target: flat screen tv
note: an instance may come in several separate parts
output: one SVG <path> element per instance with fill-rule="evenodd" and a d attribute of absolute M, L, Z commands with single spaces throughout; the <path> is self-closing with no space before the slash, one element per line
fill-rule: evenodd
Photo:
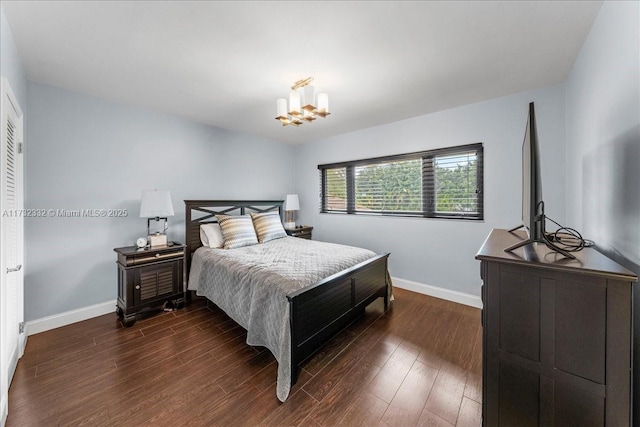
<path fill-rule="evenodd" d="M 539 147 L 534 105 L 533 101 L 529 105 L 528 118 L 522 148 L 522 223 L 508 231 L 512 232 L 524 227 L 527 233 L 526 239 L 505 249 L 505 251 L 510 252 L 518 248 L 534 243 L 544 243 L 550 248 L 569 258 L 575 258 L 574 256 L 553 244 L 546 236 L 545 225 L 544 203 L 542 199 L 542 187 L 541 180 Z"/>

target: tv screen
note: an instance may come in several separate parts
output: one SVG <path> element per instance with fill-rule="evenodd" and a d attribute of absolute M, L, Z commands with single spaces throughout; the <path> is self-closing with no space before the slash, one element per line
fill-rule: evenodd
<path fill-rule="evenodd" d="M 547 243 L 544 238 L 544 221 L 540 169 L 538 142 L 534 104 L 532 101 L 529 105 L 528 117 L 522 148 L 522 211 L 521 224 L 508 231 L 512 232 L 524 227 L 528 235 L 526 239 L 505 249 L 508 252 L 535 242 Z"/>
<path fill-rule="evenodd" d="M 538 138 L 534 104 L 532 101 L 529 105 L 528 118 L 522 148 L 522 213 L 521 224 L 508 231 L 512 232 L 524 227 L 529 237 L 503 250 L 509 252 L 521 247 L 537 242 L 546 244 L 551 249 L 571 259 L 575 257 L 549 240 L 545 233 L 545 224 L 544 203 L 542 199 L 542 192 Z M 584 245 L 580 236 L 580 248 Z"/>
<path fill-rule="evenodd" d="M 530 240 L 542 242 L 543 240 L 540 214 L 542 198 L 542 191 L 537 131 L 534 104 L 532 101 L 529 105 L 529 113 L 522 148 L 522 225 L 526 228 Z"/>

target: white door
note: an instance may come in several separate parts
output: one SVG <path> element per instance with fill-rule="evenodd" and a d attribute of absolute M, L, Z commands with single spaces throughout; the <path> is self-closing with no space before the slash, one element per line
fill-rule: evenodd
<path fill-rule="evenodd" d="M 24 315 L 23 298 L 23 222 L 24 218 L 23 199 L 23 115 L 7 81 L 3 76 L 1 80 L 0 120 L 1 130 L 0 173 L 1 177 L 0 184 L 0 424 L 5 424 L 8 408 L 8 389 L 19 358 L 24 354 L 25 335 L 21 327 Z"/>

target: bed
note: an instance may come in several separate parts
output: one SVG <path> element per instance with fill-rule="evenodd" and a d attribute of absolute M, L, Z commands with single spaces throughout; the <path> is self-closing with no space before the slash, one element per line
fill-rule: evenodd
<path fill-rule="evenodd" d="M 240 215 L 277 211 L 282 219 L 283 201 L 185 200 L 186 256 L 189 296 L 194 290 L 197 295 L 205 296 L 247 330 L 247 344 L 267 346 L 278 362 L 277 398 L 282 401 L 286 400 L 292 385 L 297 381 L 300 363 L 312 355 L 337 333 L 363 313 L 366 306 L 378 298 L 383 298 L 386 311 L 392 290 L 387 271 L 388 254 L 379 255 L 364 249 L 287 237 L 248 247 L 228 250 L 203 247 L 200 238 L 200 225 L 216 222 L 216 215 Z M 307 268 L 301 264 L 314 265 L 303 274 L 297 274 Z"/>

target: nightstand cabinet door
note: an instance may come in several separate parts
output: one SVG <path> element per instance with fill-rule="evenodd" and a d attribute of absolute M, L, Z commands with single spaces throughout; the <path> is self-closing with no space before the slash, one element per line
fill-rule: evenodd
<path fill-rule="evenodd" d="M 182 267 L 180 262 L 176 261 L 172 261 L 139 268 L 134 270 L 134 287 L 133 300 L 135 305 L 143 304 L 158 298 L 169 297 L 173 294 L 181 292 L 180 285 L 180 278 L 182 274 Z"/>

